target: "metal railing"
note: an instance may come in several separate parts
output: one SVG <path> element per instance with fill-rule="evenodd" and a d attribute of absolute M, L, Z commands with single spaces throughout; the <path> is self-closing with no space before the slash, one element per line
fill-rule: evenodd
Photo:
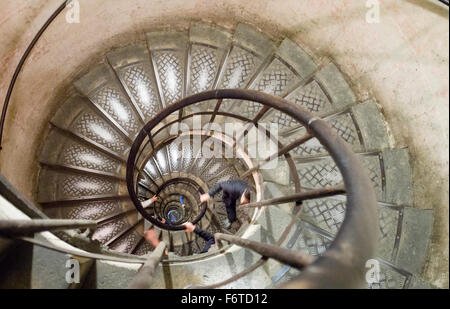
<path fill-rule="evenodd" d="M 138 211 L 156 226 L 158 222 L 144 211 L 136 195 L 135 175 L 139 170 L 136 165 L 145 143 L 155 144 L 150 140 L 164 128 L 154 131 L 157 125 L 167 122 L 167 118 L 191 105 L 218 99 L 218 107 L 224 99 L 238 100 L 242 102 L 255 102 L 261 104 L 264 112 L 275 109 L 291 117 L 308 130 L 308 134 L 286 146 L 277 142 L 280 147 L 277 153 L 264 160 L 266 163 L 282 155 L 289 158 L 289 151 L 312 138 L 316 137 L 328 151 L 338 167 L 343 177 L 344 185 L 303 192 L 300 187 L 296 185 L 296 194 L 270 200 L 253 203 L 245 206 L 252 208 L 274 205 L 290 202 L 297 202 L 298 208 L 301 201 L 309 199 L 326 197 L 347 192 L 347 212 L 338 234 L 326 252 L 307 267 L 313 258 L 303 255 L 301 260 L 296 252 L 287 256 L 284 249 L 262 244 L 258 245 L 236 237 L 228 237 L 221 234 L 216 235 L 219 239 L 254 250 L 258 247 L 257 252 L 263 252 L 263 258 L 250 268 L 224 282 L 208 287 L 217 287 L 235 280 L 261 266 L 269 258 L 274 258 L 303 269 L 302 274 L 293 283 L 298 287 L 336 287 L 362 287 L 366 261 L 373 258 L 377 241 L 377 232 L 378 220 L 375 194 L 370 181 L 362 165 L 347 143 L 323 120 L 314 116 L 302 108 L 281 98 L 257 91 L 237 89 L 224 89 L 203 92 L 180 100 L 162 110 L 142 128 L 132 145 L 127 163 L 127 186 L 130 197 Z M 167 125 L 172 125 L 196 114 L 210 115 L 212 120 L 217 115 L 221 115 L 247 121 L 245 117 L 229 112 L 225 113 L 216 108 L 211 112 L 202 112 L 179 118 Z M 299 209 L 284 232 L 285 236 L 298 218 Z M 292 178 L 296 179 L 300 178 L 294 164 L 290 169 Z M 242 175 L 246 177 L 257 171 L 261 165 L 257 165 L 250 171 Z M 250 123 L 258 124 L 261 113 Z M 184 229 L 180 226 L 173 229 Z"/>
<path fill-rule="evenodd" d="M 0 235 L 17 236 L 21 236 L 26 235 L 31 233 L 35 233 L 45 231 L 57 231 L 70 229 L 87 228 L 96 228 L 98 224 L 94 221 L 84 220 L 55 219 L 54 219 L 36 219 L 32 220 L 0 220 Z"/>
<path fill-rule="evenodd" d="M 64 1 L 48 19 L 35 36 L 31 42 L 28 46 L 21 58 L 16 68 L 8 88 L 7 92 L 2 109 L 2 112 L 0 120 L 0 151 L 2 148 L 2 144 L 3 132 L 10 100 L 12 95 L 13 90 L 18 77 L 28 57 L 36 44 L 42 35 L 45 31 L 56 18 L 64 9 L 69 1 Z"/>

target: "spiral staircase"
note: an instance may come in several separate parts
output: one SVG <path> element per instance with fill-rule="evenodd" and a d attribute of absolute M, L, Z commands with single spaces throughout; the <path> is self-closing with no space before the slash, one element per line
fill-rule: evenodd
<path fill-rule="evenodd" d="M 376 194 L 379 226 L 369 227 L 378 229 L 378 247 L 375 257 L 382 268 L 379 282 L 367 284 L 368 288 L 400 288 L 433 287 L 418 277 L 425 262 L 433 219 L 431 211 L 413 208 L 408 150 L 392 148 L 386 123 L 374 99 L 358 102 L 345 76 L 333 62 L 327 60 L 318 65 L 300 46 L 285 38 L 279 45 L 249 25 L 239 24 L 233 34 L 219 27 L 194 22 L 186 31 L 147 32 L 147 41 L 115 49 L 107 53 L 103 62 L 94 67 L 74 82 L 75 93 L 59 107 L 50 122 L 51 128 L 44 142 L 39 158 L 41 166 L 38 189 L 38 201 L 49 218 L 95 220 L 98 228 L 81 236 L 56 234 L 71 245 L 77 246 L 74 239 L 87 236 L 86 242 L 107 255 L 122 258 L 122 262 L 78 258 L 82 266 L 82 283 L 70 285 L 64 281 L 66 254 L 36 246 L 31 263 L 33 274 L 29 287 L 84 288 L 123 288 L 128 286 L 142 265 L 138 263 L 155 249 L 144 238 L 144 232 L 153 226 L 168 247 L 169 255 L 155 271 L 152 288 L 181 288 L 216 284 L 244 271 L 259 261 L 262 256 L 247 248 L 225 244 L 204 254 L 199 254 L 205 242 L 194 234 L 181 231 L 180 222 L 192 221 L 211 233 L 224 233 L 318 256 L 324 253 L 338 234 L 346 214 L 347 197 L 346 193 L 267 207 L 252 208 L 238 207 L 238 223 L 228 230 L 222 228 L 226 213 L 219 194 L 211 203 L 200 203 L 199 193 L 206 192 L 218 182 L 241 178 L 247 179 L 252 189 L 254 202 L 292 195 L 300 190 L 309 191 L 339 186 L 344 180 L 340 170 L 327 149 L 305 126 L 283 111 L 241 98 L 208 99 L 163 113 L 186 97 L 209 93 L 212 98 L 215 89 L 246 89 L 283 98 L 322 119 L 349 145 L 365 168 Z M 291 146 L 272 166 L 267 158 L 274 155 L 270 150 L 259 151 L 254 159 L 241 147 L 240 139 L 246 140 L 247 130 L 231 138 L 209 126 L 209 122 L 220 125 L 229 123 L 278 125 L 278 136 L 268 144 Z M 288 283 L 302 271 L 270 259 L 242 277 L 221 286 L 227 288 L 271 288 Z M 24 258 L 32 245 L 14 247 L 1 264 L 2 287 L 24 287 L 24 283 L 17 278 Z M 206 158 L 195 147 L 195 141 L 204 149 L 215 149 L 221 156 Z M 163 225 L 161 218 L 167 219 L 169 210 L 179 215 L 172 226 Z M 140 203 L 156 194 L 159 201 L 144 209 Z M 179 208 L 179 195 L 185 198 L 185 209 Z M 228 158 L 222 155 L 233 150 L 239 155 Z M 60 241 L 47 233 L 43 238 Z"/>

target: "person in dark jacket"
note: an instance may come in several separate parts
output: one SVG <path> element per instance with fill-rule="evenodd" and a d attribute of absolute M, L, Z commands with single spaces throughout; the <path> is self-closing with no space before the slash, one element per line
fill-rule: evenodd
<path fill-rule="evenodd" d="M 210 233 L 201 229 L 197 226 L 193 224 L 190 222 L 186 222 L 182 225 L 186 227 L 185 231 L 188 232 L 193 232 L 195 233 L 205 240 L 205 245 L 201 252 L 202 253 L 207 253 L 211 246 L 215 244 L 215 240 L 214 236 Z"/>
<path fill-rule="evenodd" d="M 231 224 L 236 220 L 236 204 L 239 199 L 240 205 L 248 204 L 250 201 L 250 192 L 248 184 L 242 180 L 228 180 L 230 181 L 221 182 L 217 184 L 206 194 L 202 194 L 200 197 L 201 202 L 207 202 L 219 192 L 222 191 L 222 200 L 226 207 L 227 214 L 228 220 L 224 224 L 226 229 L 230 228 Z"/>

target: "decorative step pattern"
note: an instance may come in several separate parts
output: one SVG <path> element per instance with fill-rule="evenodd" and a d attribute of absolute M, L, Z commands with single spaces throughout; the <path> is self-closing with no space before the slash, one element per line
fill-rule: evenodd
<path fill-rule="evenodd" d="M 190 78 L 188 94 L 194 94 L 213 89 L 216 83 L 221 66 L 228 50 L 231 38 L 231 34 L 223 30 L 202 24 L 197 24 L 195 23 L 191 25 L 189 32 L 190 44 L 189 62 L 190 62 L 189 70 Z"/>
<path fill-rule="evenodd" d="M 94 68 L 88 73 L 78 80 L 74 82 L 75 87 L 83 94 L 88 97 L 90 101 L 104 116 L 110 122 L 125 135 L 132 139 L 139 132 L 139 128 L 144 124 L 139 119 L 127 95 L 122 91 L 122 87 L 118 82 L 116 77 L 107 64 L 101 64 Z"/>
<path fill-rule="evenodd" d="M 139 116 L 144 122 L 148 121 L 162 109 L 162 104 L 159 96 L 158 89 L 149 53 L 145 45 L 133 45 L 116 50 L 107 54 L 107 59 L 115 71 L 127 94 L 138 112 Z"/>
<path fill-rule="evenodd" d="M 252 81 L 253 78 L 261 68 L 264 62 L 268 61 L 268 57 L 271 55 L 275 48 L 274 44 L 271 40 L 261 33 L 249 26 L 244 24 L 239 24 L 234 34 L 230 51 L 228 56 L 224 64 L 224 69 L 222 74 L 219 88 L 223 89 L 228 88 L 247 88 Z M 221 110 L 229 111 L 234 103 L 229 100 L 225 100 L 222 104 Z"/>
<path fill-rule="evenodd" d="M 307 78 L 316 70 L 316 66 L 312 59 L 298 46 L 287 38 L 281 44 L 263 71 L 257 75 L 256 79 L 252 83 L 249 88 L 274 95 L 283 97 L 286 93 L 306 78 Z M 238 104 L 238 110 L 241 114 L 250 119 L 255 118 L 262 109 L 262 105 L 254 102 L 246 102 L 243 104 Z"/>
<path fill-rule="evenodd" d="M 394 150 L 389 149 L 382 151 L 359 154 L 360 159 L 365 167 L 375 189 L 379 201 L 396 205 L 412 205 L 410 168 L 409 163 L 408 154 L 406 149 L 398 149 Z M 337 167 L 329 156 L 310 159 L 297 159 L 297 169 L 301 176 L 301 182 L 303 188 L 314 189 L 336 185 L 342 182 L 342 177 Z M 400 192 L 398 191 L 405 189 L 405 191 Z"/>
<path fill-rule="evenodd" d="M 286 99 L 304 108 L 317 116 L 324 117 L 335 114 L 346 109 L 356 103 L 356 98 L 342 74 L 334 64 L 330 63 L 318 71 L 312 78 L 308 79 L 305 85 L 301 85 L 296 89 L 286 95 Z M 298 128 L 298 123 L 289 116 L 277 111 L 273 111 L 265 116 L 264 121 L 278 123 L 280 132 L 283 132 Z"/>
<path fill-rule="evenodd" d="M 186 82 L 185 75 L 186 59 L 188 44 L 188 37 L 186 32 L 152 32 L 147 34 L 147 40 L 151 55 L 153 64 L 161 95 L 163 106 L 169 105 L 185 96 Z"/>

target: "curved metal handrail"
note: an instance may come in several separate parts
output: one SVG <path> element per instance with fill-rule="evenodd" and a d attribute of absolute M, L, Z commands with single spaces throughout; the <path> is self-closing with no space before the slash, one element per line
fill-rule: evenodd
<path fill-rule="evenodd" d="M 306 127 L 313 136 L 317 138 L 328 151 L 342 174 L 347 194 L 347 209 L 345 218 L 337 235 L 327 251 L 312 264 L 305 268 L 300 276 L 291 282 L 290 286 L 299 288 L 348 287 L 361 287 L 363 283 L 363 275 L 366 262 L 373 257 L 376 249 L 378 220 L 375 194 L 368 176 L 359 160 L 347 144 L 324 120 L 315 117 L 309 112 L 297 105 L 291 103 L 284 99 L 257 91 L 238 89 L 222 89 L 208 91 L 193 95 L 180 100 L 168 106 L 161 111 L 144 126 L 137 136 L 131 148 L 127 163 L 127 171 L 126 175 L 128 192 L 136 208 L 144 215 L 144 211 L 137 197 L 134 187 L 134 175 L 136 158 L 141 145 L 152 129 L 167 117 L 177 111 L 193 104 L 214 99 L 232 99 L 256 102 L 268 107 L 278 110 L 290 116 Z M 151 219 L 152 223 L 158 225 L 158 221 Z"/>
<path fill-rule="evenodd" d="M 69 0 L 63 2 L 49 18 L 41 28 L 35 36 L 25 51 L 20 60 L 16 68 L 10 83 L 8 89 L 4 102 L 2 109 L 2 112 L 0 120 L 0 151 L 2 148 L 2 141 L 4 126 L 6 120 L 6 116 L 13 90 L 19 74 L 20 74 L 21 70 L 24 65 L 26 60 L 34 47 L 42 35 L 48 27 L 65 8 Z"/>

